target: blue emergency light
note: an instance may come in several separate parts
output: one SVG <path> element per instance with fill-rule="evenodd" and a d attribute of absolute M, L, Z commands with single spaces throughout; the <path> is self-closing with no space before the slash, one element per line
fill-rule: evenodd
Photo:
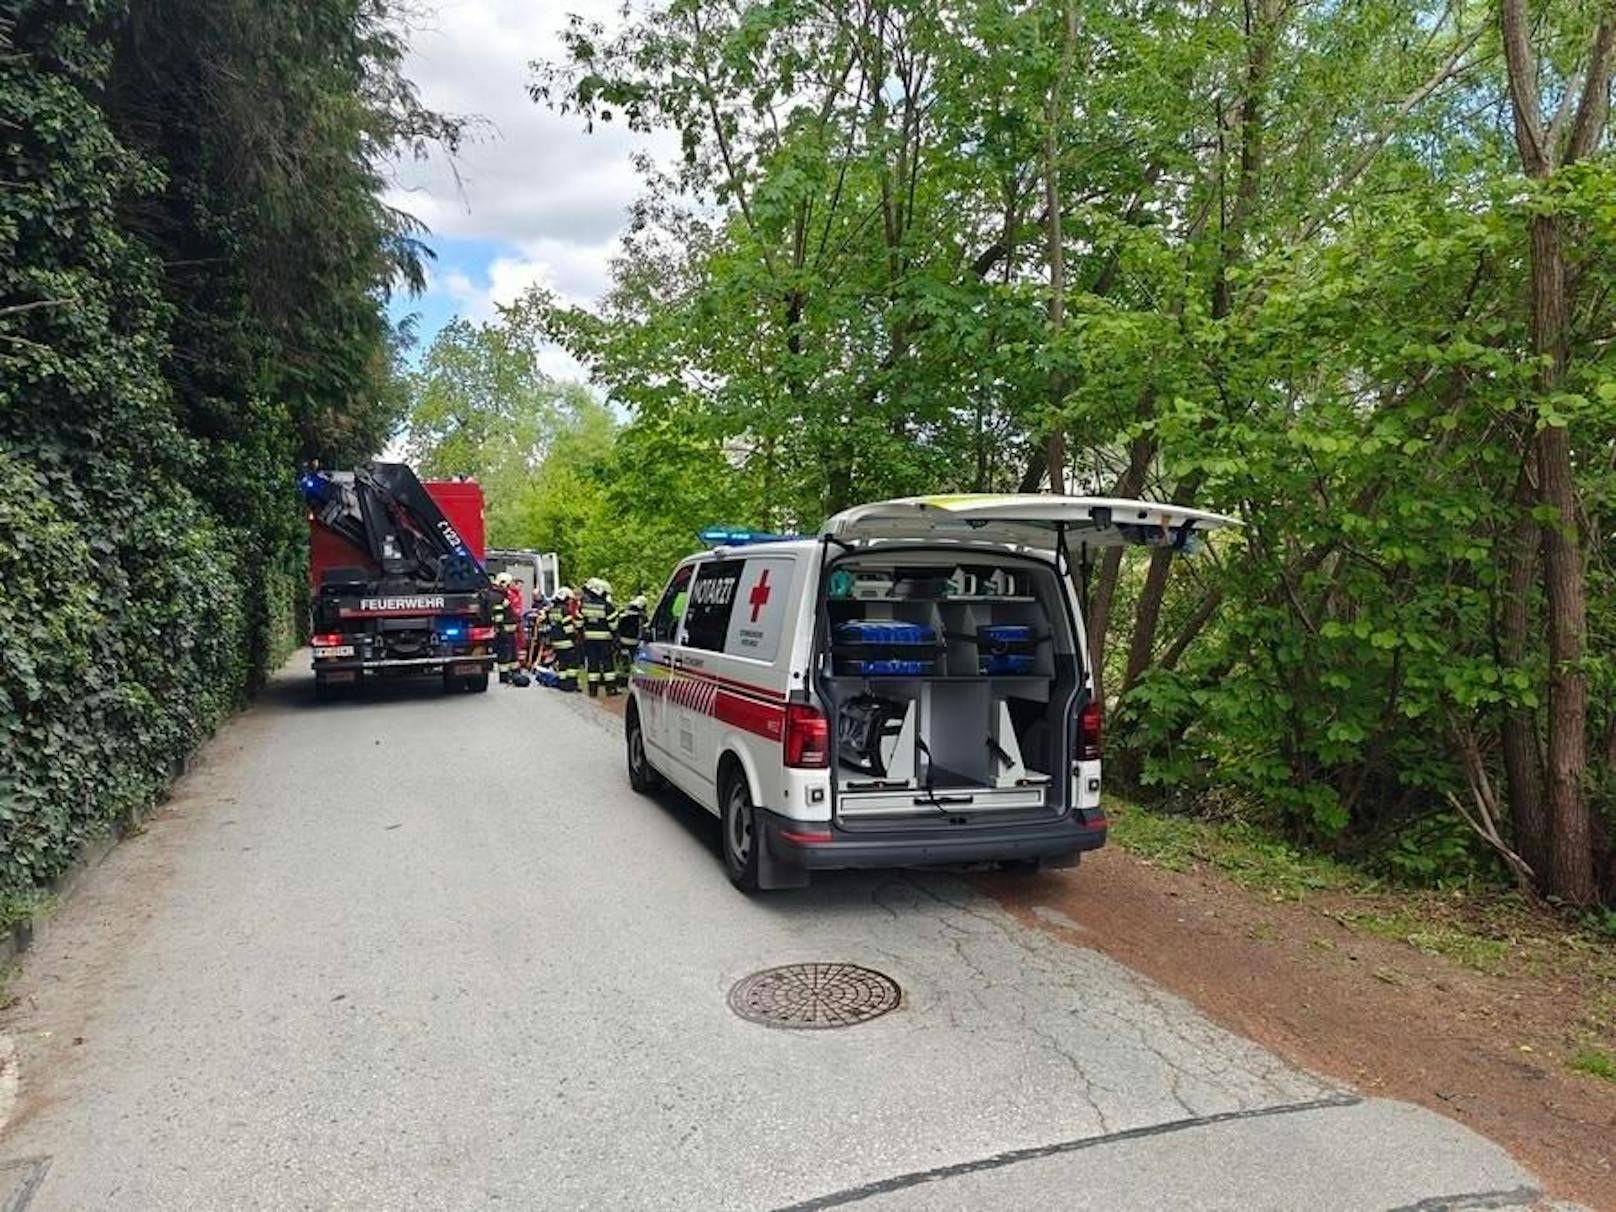
<path fill-rule="evenodd" d="M 450 623 L 442 626 L 439 633 L 442 638 L 447 639 L 459 639 L 464 637 L 465 632 L 464 625 L 457 623 Z"/>
<path fill-rule="evenodd" d="M 729 547 L 790 541 L 802 538 L 799 534 L 762 532 L 744 529 L 714 527 L 700 531 L 698 537 L 706 545 L 712 547 Z"/>
<path fill-rule="evenodd" d="M 304 473 L 299 477 L 299 485 L 305 498 L 310 504 L 318 507 L 324 505 L 332 493 L 332 484 L 329 478 L 320 472 L 311 470 Z"/>

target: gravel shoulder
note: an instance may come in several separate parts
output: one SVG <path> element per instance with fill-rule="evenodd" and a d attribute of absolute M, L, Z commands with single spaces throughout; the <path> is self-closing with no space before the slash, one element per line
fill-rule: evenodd
<path fill-rule="evenodd" d="M 1548 1183 L 1555 1194 L 1593 1207 L 1616 1209 L 1616 1084 L 1567 1069 L 1567 1025 L 1584 1031 L 1590 997 L 1588 972 L 1537 971 L 1527 964 L 1485 973 L 1397 938 L 1379 937 L 1354 927 L 1368 915 L 1360 899 L 1329 893 L 1303 902 L 1266 898 L 1203 866 L 1167 871 L 1113 846 L 1087 858 L 1079 869 L 1022 881 L 984 876 L 976 883 L 1024 923 L 1105 953 L 1188 1000 L 1215 1021 L 1312 1071 L 1329 1075 L 1368 1095 L 1411 1101 L 1457 1120 L 1503 1146 Z M 1382 896 L 1374 922 L 1387 920 Z"/>

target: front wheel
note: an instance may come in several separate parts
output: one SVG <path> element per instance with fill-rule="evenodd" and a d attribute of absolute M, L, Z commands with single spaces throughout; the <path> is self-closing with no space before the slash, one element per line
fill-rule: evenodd
<path fill-rule="evenodd" d="M 627 750 L 627 762 L 630 785 L 636 792 L 647 794 L 657 791 L 662 785 L 662 778 L 649 763 L 645 748 L 643 730 L 637 708 L 631 703 L 626 713 L 625 729 Z"/>
<path fill-rule="evenodd" d="M 764 843 L 756 827 L 756 815 L 746 776 L 738 770 L 733 772 L 725 790 L 722 817 L 725 866 L 731 882 L 740 890 L 750 895 L 759 889 L 759 848 Z"/>

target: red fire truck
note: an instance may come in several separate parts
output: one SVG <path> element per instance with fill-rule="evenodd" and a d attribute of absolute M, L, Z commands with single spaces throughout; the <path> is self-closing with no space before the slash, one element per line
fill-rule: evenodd
<path fill-rule="evenodd" d="M 447 689 L 486 691 L 496 643 L 492 609 L 502 595 L 492 584 L 484 568 L 483 492 L 475 481 L 420 481 L 406 464 L 371 462 L 350 472 L 304 471 L 299 483 L 309 504 L 313 669 L 320 694 L 376 677 L 438 676 Z"/>

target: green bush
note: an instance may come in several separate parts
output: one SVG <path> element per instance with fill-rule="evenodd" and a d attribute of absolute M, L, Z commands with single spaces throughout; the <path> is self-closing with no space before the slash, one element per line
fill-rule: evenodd
<path fill-rule="evenodd" d="M 5 735 L 0 778 L 0 893 L 24 892 L 61 872 L 87 838 L 161 794 L 174 765 L 238 702 L 244 685 L 243 623 L 236 562 L 224 552 L 221 533 L 194 501 L 147 502 L 119 545 L 101 518 L 61 506 L 52 478 L 14 454 L 0 453 L 0 676 L 0 727 Z"/>
<path fill-rule="evenodd" d="M 0 875 L 0 902 L 21 906 L 73 859 L 86 839 L 160 797 L 177 764 L 291 651 L 304 592 L 303 511 L 290 479 L 300 457 L 347 463 L 378 448 L 397 412 L 385 389 L 391 347 L 382 305 L 389 282 L 418 269 L 406 219 L 379 205 L 377 165 L 396 144 L 444 133 L 397 73 L 403 49 L 387 22 L 387 4 L 328 0 L 278 7 L 237 0 L 172 0 L 134 6 L 114 0 L 22 0 L 0 23 L 0 313 Z"/>

